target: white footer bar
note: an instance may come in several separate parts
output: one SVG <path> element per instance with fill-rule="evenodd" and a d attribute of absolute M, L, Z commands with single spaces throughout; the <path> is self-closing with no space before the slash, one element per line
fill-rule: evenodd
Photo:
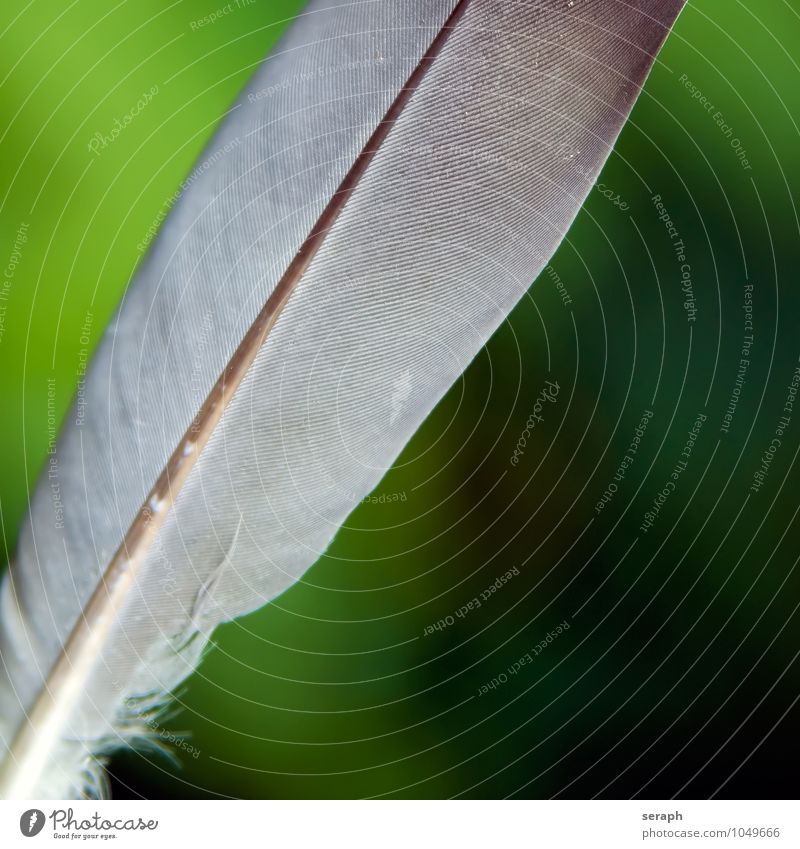
<path fill-rule="evenodd" d="M 509 849 L 513 847 L 618 848 L 638 846 L 694 846 L 800 847 L 800 806 L 797 802 L 751 801 L 245 801 L 110 801 L 102 802 L 0 802 L 0 847 L 93 842 L 122 846 L 175 847 L 182 849 L 216 846 L 226 849 L 254 846 L 297 847 L 313 849 L 421 849 L 451 847 L 462 849 Z"/>

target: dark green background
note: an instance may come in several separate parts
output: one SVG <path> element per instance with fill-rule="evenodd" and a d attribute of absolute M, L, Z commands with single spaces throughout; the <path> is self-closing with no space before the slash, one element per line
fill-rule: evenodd
<path fill-rule="evenodd" d="M 287 797 L 394 796 L 795 796 L 798 725 L 797 523 L 800 404 L 760 492 L 748 492 L 760 458 L 771 440 L 800 351 L 797 284 L 800 86 L 800 3 L 690 0 L 601 179 L 629 207 L 624 210 L 595 190 L 551 265 L 573 301 L 565 307 L 546 273 L 414 439 L 378 492 L 404 492 L 403 503 L 362 505 L 306 580 L 266 608 L 217 632 L 217 643 L 159 728 L 163 735 L 188 734 L 174 761 L 150 754 L 121 755 L 110 765 L 115 795 Z M 55 378 L 57 415 L 64 415 L 77 382 L 83 320 L 91 312 L 93 346 L 140 259 L 137 245 L 187 173 L 233 97 L 303 3 L 259 0 L 196 32 L 189 24 L 224 3 L 38 1 L 5 5 L 0 15 L 0 209 L 4 268 L 22 222 L 29 236 L 11 284 L 0 351 L 0 495 L 7 558 L 48 445 L 47 379 Z M 679 266 L 650 197 L 660 193 L 686 244 L 699 314 L 691 329 L 682 306 Z M 754 284 L 755 344 L 731 432 L 719 430 L 736 379 L 743 328 L 743 286 Z M 708 415 L 687 468 L 651 531 L 641 533 L 642 516 L 666 481 L 699 411 Z M 609 506 L 598 516 L 593 507 L 612 478 L 645 408 L 654 412 L 637 458 Z M 562 387 L 517 469 L 508 460 L 546 378 Z M 98 158 L 86 149 L 94 132 L 105 132 L 155 83 L 160 93 Z M 479 697 L 477 692 L 566 619 L 571 627 L 502 687 Z M 425 626 L 449 616 L 512 567 L 520 571 L 475 612 L 426 637 Z M 744 170 L 723 131 L 679 80 L 684 73 L 712 102 L 747 152 L 753 170 Z"/>

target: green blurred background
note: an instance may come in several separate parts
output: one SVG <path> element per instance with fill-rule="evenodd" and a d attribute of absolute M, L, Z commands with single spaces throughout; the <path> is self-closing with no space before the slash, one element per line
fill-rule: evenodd
<path fill-rule="evenodd" d="M 776 430 L 800 352 L 797 288 L 800 82 L 800 2 L 690 0 L 600 181 L 547 272 L 416 436 L 377 493 L 403 493 L 400 502 L 363 504 L 307 579 L 261 611 L 219 630 L 214 648 L 157 729 L 165 739 L 184 735 L 173 759 L 145 752 L 120 755 L 110 764 L 114 795 L 152 797 L 587 796 L 791 797 L 797 795 L 798 692 L 798 490 L 799 404 L 758 492 L 750 486 Z M 220 7 L 216 0 L 114 2 L 37 0 L 0 11 L 0 175 L 3 266 L 13 273 L 0 296 L 0 514 L 7 560 L 48 445 L 48 380 L 55 378 L 55 417 L 64 416 L 80 372 L 82 348 L 94 346 L 139 261 L 138 244 L 187 174 L 237 91 L 302 5 L 299 0 L 257 0 L 196 31 L 190 24 Z M 508 460 L 547 379 L 562 387 L 516 468 Z M 94 132 L 105 132 L 154 84 L 160 93 L 99 157 L 86 148 Z M 684 242 L 696 313 L 691 323 L 672 239 L 659 218 L 652 195 L 660 195 Z M 747 283 L 752 284 L 753 345 L 730 428 L 721 428 L 739 374 Z M 645 515 L 671 476 L 699 413 L 707 416 L 676 486 L 646 532 Z M 645 411 L 653 411 L 638 450 L 603 510 L 595 507 L 616 475 Z M 507 669 L 542 641 L 547 647 L 513 676 Z M 460 617 L 455 612 L 483 593 L 482 605 Z M 79 342 L 90 313 L 88 346 Z"/>

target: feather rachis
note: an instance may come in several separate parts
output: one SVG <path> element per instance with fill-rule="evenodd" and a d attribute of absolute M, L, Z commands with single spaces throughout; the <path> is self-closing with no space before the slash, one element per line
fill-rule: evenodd
<path fill-rule="evenodd" d="M 376 153 L 457 23 L 473 0 L 458 0 L 452 13 L 349 171 L 217 381 L 150 492 L 69 637 L 24 722 L 14 738 L 0 770 L 0 796 L 7 798 L 27 798 L 39 782 L 49 760 L 52 749 L 64 728 L 97 656 L 134 584 L 147 551 L 151 548 L 168 514 L 224 412 L 289 300 Z"/>
<path fill-rule="evenodd" d="M 79 672 L 92 686 L 80 693 L 70 667 L 71 697 L 81 700 L 81 716 L 73 716 L 63 695 L 57 699 L 58 721 L 48 725 L 52 746 L 44 745 L 41 730 L 30 737 L 39 765 L 23 775 L 12 757 L 6 769 L 22 796 L 46 763 L 58 762 L 68 791 L 74 793 L 86 768 L 96 775 L 96 757 L 119 741 L 148 733 L 145 713 L 194 667 L 213 625 L 258 606 L 293 583 L 322 551 L 353 506 L 353 497 L 370 491 L 414 430 L 511 309 L 566 231 L 606 156 L 661 41 L 683 3 L 620 4 L 606 0 L 578 4 L 567 13 L 561 3 L 512 4 L 473 0 L 454 41 L 426 71 L 425 83 L 396 126 L 372 152 L 353 192 L 326 172 L 327 191 L 338 198 L 337 215 L 319 227 L 330 198 L 309 223 L 296 251 L 261 252 L 259 225 L 272 235 L 287 225 L 278 200 L 266 225 L 242 215 L 274 187 L 249 186 L 259 176 L 245 155 L 220 184 L 194 183 L 190 211 L 178 210 L 178 239 L 169 226 L 143 273 L 154 267 L 153 292 L 173 273 L 154 317 L 166 334 L 195 274 L 215 280 L 235 269 L 249 285 L 265 261 L 296 267 L 288 295 L 277 279 L 269 297 L 273 311 L 251 339 L 241 368 L 211 390 L 208 403 L 177 432 L 149 481 L 172 455 L 157 484 L 121 513 L 140 511 L 118 551 L 118 571 L 98 587 L 98 614 L 88 606 L 87 663 Z M 117 325 L 120 349 L 139 351 L 142 329 L 133 321 L 137 298 L 149 307 L 148 280 L 131 288 L 131 316 L 123 310 Z M 165 563 L 183 562 L 179 590 L 168 605 L 140 576 L 157 579 L 162 555 Z M 458 3 L 409 3 L 409 22 L 423 21 L 439 34 Z M 393 100 L 370 112 L 371 134 L 346 136 L 356 162 L 387 119 Z M 214 242 L 233 219 L 256 234 L 236 253 L 227 245 L 214 254 Z M 111 386 L 119 366 L 104 349 L 93 378 Z M 315 14 L 330 14 L 335 34 L 354 23 L 344 5 L 333 12 L 318 2 Z M 355 376 L 346 365 L 377 340 L 383 344 Z M 244 334 L 228 332 L 224 315 L 211 333 L 221 348 Z M 112 452 L 130 436 L 100 430 L 100 447 Z M 214 604 L 203 607 L 201 632 L 194 611 L 204 587 L 211 588 Z M 190 327 L 174 352 L 166 345 L 165 356 L 191 356 Z M 397 84 L 402 90 L 425 60 L 429 43 Z M 180 254 L 184 226 L 203 260 Z M 233 537 L 238 523 L 242 530 L 229 557 L 220 558 L 221 541 Z M 206 292 L 184 309 L 202 316 L 211 298 Z M 233 194 L 235 213 L 224 205 L 220 224 L 213 206 Z M 523 59 L 536 48 L 542 70 L 531 69 Z M 83 583 L 96 581 L 95 564 L 86 562 Z M 395 11 L 374 12 L 386 28 Z M 342 287 L 359 268 L 360 286 Z M 118 532 L 106 518 L 105 543 Z M 76 456 L 67 433 L 65 459 Z M 70 642 L 63 657 L 79 658 Z M 267 132 L 254 118 L 252 134 Z M 320 109 L 322 125 L 334 114 Z M 150 392 L 149 401 L 172 402 Z M 371 10 L 398 8 L 376 2 Z M 302 254 L 310 238 L 314 255 Z M 264 433 L 251 434 L 253 419 Z"/>

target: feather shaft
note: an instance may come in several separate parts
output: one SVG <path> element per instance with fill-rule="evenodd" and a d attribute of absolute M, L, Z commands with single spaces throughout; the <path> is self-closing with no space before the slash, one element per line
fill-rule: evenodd
<path fill-rule="evenodd" d="M 303 577 L 357 504 L 377 483 L 426 417 L 520 299 L 562 239 L 600 171 L 683 0 L 388 0 L 357 4 L 314 0 L 257 73 L 211 144 L 234 152 L 199 168 L 139 269 L 94 359 L 84 387 L 84 411 L 59 437 L 56 463 L 69 516 L 54 526 L 47 482 L 39 484 L 14 562 L 0 593 L 0 746 L 9 753 L 0 776 L 3 795 L 61 798 L 95 788 L 99 759 L 112 748 L 152 735 L 150 717 L 196 666 L 214 627 L 267 603 Z"/>
<path fill-rule="evenodd" d="M 59 738 L 90 673 L 99 650 L 105 641 L 140 571 L 141 566 L 179 494 L 224 412 L 286 305 L 372 160 L 472 0 L 459 0 L 447 21 L 377 127 L 240 344 L 150 492 L 77 622 L 32 707 L 23 721 L 0 768 L 0 799 L 28 799 L 40 779 L 55 741 Z"/>

